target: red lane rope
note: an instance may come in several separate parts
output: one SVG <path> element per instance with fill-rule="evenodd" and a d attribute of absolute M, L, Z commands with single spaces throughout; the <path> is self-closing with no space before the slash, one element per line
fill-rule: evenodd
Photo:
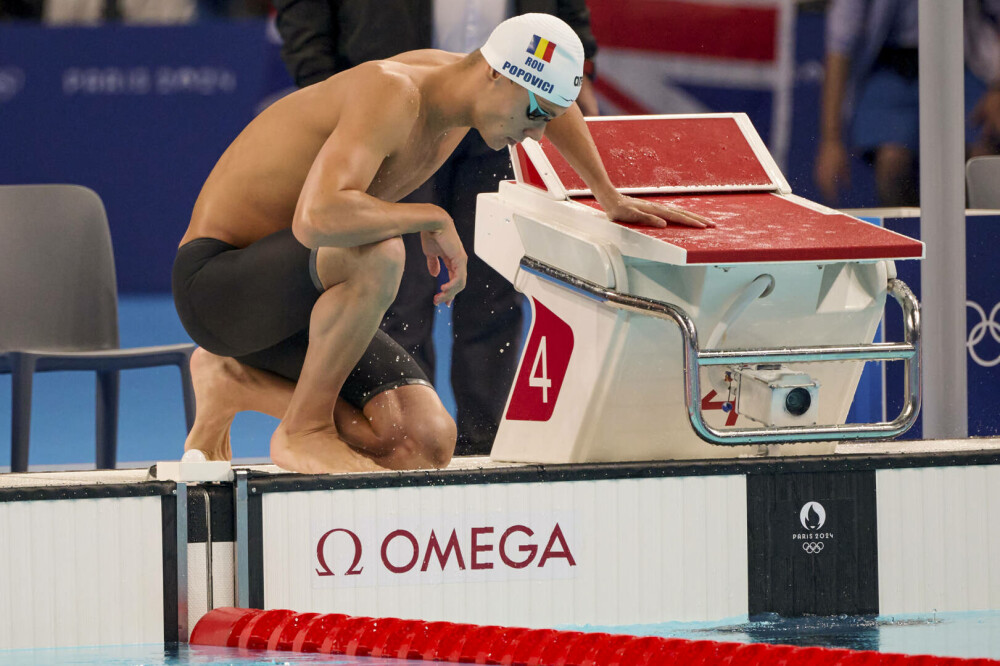
<path fill-rule="evenodd" d="M 903 655 L 840 649 L 690 640 L 541 629 L 534 629 L 381 618 L 355 617 L 339 614 L 296 613 L 288 610 L 265 610 L 224 607 L 209 611 L 196 625 L 190 636 L 191 644 L 291 651 L 512 666 L 649 666 L 663 664 L 696 664 L 705 666 L 852 666 L 1000 666 L 997 660 Z"/>

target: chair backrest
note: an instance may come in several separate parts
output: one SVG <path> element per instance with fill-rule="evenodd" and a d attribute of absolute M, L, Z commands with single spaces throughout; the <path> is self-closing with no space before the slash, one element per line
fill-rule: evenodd
<path fill-rule="evenodd" d="M 966 165 L 966 180 L 969 208 L 1000 209 L 1000 156 L 982 156 L 969 159 Z"/>
<path fill-rule="evenodd" d="M 116 280 L 110 234 L 105 209 L 98 195 L 88 188 L 72 185 L 0 185 L 0 352 L 26 349 L 53 350 L 90 350 L 116 348 L 119 344 Z"/>

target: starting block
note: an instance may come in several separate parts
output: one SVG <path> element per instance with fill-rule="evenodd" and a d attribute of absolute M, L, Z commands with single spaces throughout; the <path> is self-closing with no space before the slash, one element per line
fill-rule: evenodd
<path fill-rule="evenodd" d="M 609 221 L 591 192 L 550 142 L 526 140 L 511 150 L 517 180 L 501 183 L 498 192 L 478 196 L 475 252 L 528 297 L 534 317 L 491 454 L 494 460 L 551 463 L 833 453 L 837 441 L 894 438 L 912 426 L 920 406 L 919 304 L 895 274 L 895 260 L 923 258 L 920 242 L 795 196 L 745 114 L 596 117 L 587 121 L 610 178 L 622 193 L 687 209 L 713 219 L 715 229 L 641 227 Z M 904 406 L 895 420 L 868 424 L 845 424 L 865 361 L 905 362 Z M 904 310 L 904 342 L 873 342 L 889 294 Z"/>

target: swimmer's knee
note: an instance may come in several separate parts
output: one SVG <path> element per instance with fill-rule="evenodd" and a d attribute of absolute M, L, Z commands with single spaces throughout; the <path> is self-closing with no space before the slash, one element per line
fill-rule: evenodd
<path fill-rule="evenodd" d="M 446 467 L 453 457 L 457 441 L 457 425 L 448 413 L 442 409 L 441 413 L 430 419 L 430 433 L 424 455 L 438 468 Z"/>
<path fill-rule="evenodd" d="M 351 248 L 322 247 L 316 250 L 311 260 L 310 270 L 314 282 L 318 289 L 327 290 L 342 284 L 350 284 L 355 289 L 363 291 L 366 299 L 393 300 L 404 270 L 406 254 L 402 238 L 396 237 L 362 246 Z"/>
<path fill-rule="evenodd" d="M 397 452 L 416 460 L 423 460 L 437 468 L 445 468 L 452 459 L 457 441 L 457 426 L 447 411 L 443 409 L 423 414 L 406 428 L 405 436 L 401 440 L 404 451 Z"/>
<path fill-rule="evenodd" d="M 405 246 L 402 237 L 395 237 L 375 243 L 372 249 L 375 256 L 374 260 L 380 273 L 387 278 L 393 278 L 394 282 L 398 283 L 404 270 L 406 257 Z"/>
<path fill-rule="evenodd" d="M 358 280 L 366 285 L 369 292 L 368 296 L 376 300 L 381 304 L 387 307 L 394 301 L 402 276 L 405 265 L 405 249 L 402 238 L 396 237 L 375 243 L 365 249 L 364 253 L 363 264 Z"/>

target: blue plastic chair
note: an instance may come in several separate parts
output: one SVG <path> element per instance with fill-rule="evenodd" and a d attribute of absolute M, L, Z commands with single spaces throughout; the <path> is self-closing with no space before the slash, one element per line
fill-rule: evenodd
<path fill-rule="evenodd" d="M 33 374 L 40 371 L 87 370 L 96 372 L 96 468 L 109 469 L 116 467 L 120 370 L 175 365 L 180 369 L 187 429 L 194 425 L 195 405 L 189 363 L 195 344 L 180 344 L 120 349 L 116 280 L 111 240 L 105 209 L 98 195 L 88 188 L 72 185 L 0 185 L 0 373 L 12 374 L 11 471 L 20 473 L 28 469 Z"/>

